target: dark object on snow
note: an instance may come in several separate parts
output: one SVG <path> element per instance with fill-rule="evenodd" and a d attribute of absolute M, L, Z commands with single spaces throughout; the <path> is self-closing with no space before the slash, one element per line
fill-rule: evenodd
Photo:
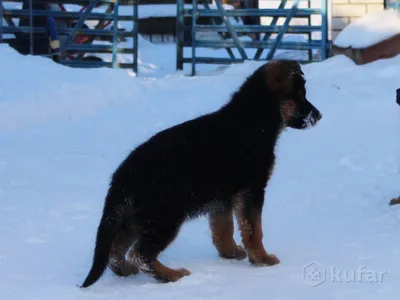
<path fill-rule="evenodd" d="M 272 173 L 275 159 L 274 149 L 278 138 L 284 128 L 306 129 L 315 125 L 323 116 L 306 98 L 305 82 L 300 65 L 292 61 L 273 61 L 262 66 L 251 75 L 225 105 L 215 112 L 207 114 L 161 131 L 139 146 L 126 158 L 113 174 L 103 210 L 103 214 L 98 228 L 92 268 L 81 287 L 88 287 L 99 279 L 108 265 L 118 275 L 127 276 L 141 271 L 162 282 L 175 281 L 191 273 L 185 269 L 169 269 L 156 258 L 175 239 L 183 222 L 208 213 L 213 242 L 220 256 L 229 259 L 243 259 L 248 255 L 251 264 L 259 266 L 270 266 L 281 262 L 275 255 L 266 253 L 262 241 L 262 210 L 266 185 Z M 233 212 L 237 218 L 244 248 L 237 245 L 233 238 Z"/>
<path fill-rule="evenodd" d="M 395 205 L 400 204 L 400 197 L 395 198 L 391 199 L 391 200 L 389 204 L 390 205 Z M 396 103 L 400 105 L 400 89 L 399 87 L 396 91 Z"/>
<path fill-rule="evenodd" d="M 103 62 L 103 59 L 100 58 L 96 56 L 86 56 L 82 58 L 82 60 L 91 61 Z"/>
<path fill-rule="evenodd" d="M 391 199 L 391 200 L 389 204 L 390 205 L 395 205 L 400 204 L 400 197 L 395 198 Z"/>

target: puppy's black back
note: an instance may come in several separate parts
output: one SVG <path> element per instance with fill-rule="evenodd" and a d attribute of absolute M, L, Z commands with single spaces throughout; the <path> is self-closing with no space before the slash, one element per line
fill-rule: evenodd
<path fill-rule="evenodd" d="M 146 205 L 152 211 L 170 206 L 175 210 L 183 210 L 192 215 L 196 212 L 203 212 L 204 205 L 215 199 L 219 202 L 230 202 L 232 194 L 252 184 L 256 180 L 265 182 L 267 175 L 267 164 L 273 164 L 273 148 L 280 128 L 279 121 L 276 116 L 276 108 L 271 104 L 270 115 L 265 107 L 257 107 L 252 99 L 258 96 L 256 91 L 243 89 L 233 95 L 233 100 L 218 111 L 183 123 L 160 132 L 138 147 L 128 157 L 115 172 L 112 184 L 126 190 L 131 199 L 131 203 L 135 206 L 140 204 L 142 210 Z M 263 106 L 269 101 L 262 101 Z"/>

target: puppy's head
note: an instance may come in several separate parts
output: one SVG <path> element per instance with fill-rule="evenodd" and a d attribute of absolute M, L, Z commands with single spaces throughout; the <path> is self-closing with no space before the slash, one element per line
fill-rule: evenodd
<path fill-rule="evenodd" d="M 312 127 L 322 118 L 322 115 L 317 108 L 310 103 L 306 97 L 306 92 L 304 74 L 298 62 L 294 61 L 289 61 L 282 60 L 278 61 L 271 61 L 265 65 L 265 71 L 268 88 L 270 90 L 277 96 L 277 100 L 279 103 L 283 126 L 298 129 L 304 129 Z"/>

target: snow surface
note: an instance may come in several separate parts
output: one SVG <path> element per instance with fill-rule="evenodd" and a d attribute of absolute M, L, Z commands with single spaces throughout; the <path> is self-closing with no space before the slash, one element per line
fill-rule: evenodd
<path fill-rule="evenodd" d="M 366 15 L 352 22 L 342 30 L 333 42 L 336 46 L 345 48 L 349 47 L 356 48 L 362 48 L 374 45 L 400 33 L 400 13 L 396 10 L 384 10 L 382 11 L 374 12 Z"/>
<path fill-rule="evenodd" d="M 95 236 L 110 175 L 131 149 L 158 131 L 183 121 L 217 109 L 227 101 L 230 94 L 262 63 L 250 62 L 215 71 L 207 76 L 187 77 L 173 70 L 174 57 L 168 52 L 152 52 L 141 58 L 141 69 L 153 65 L 155 72 L 132 78 L 126 71 L 106 69 L 73 69 L 54 64 L 49 59 L 19 55 L 6 46 L 0 44 L 0 63 L 2 70 L 0 85 L 0 253 L 0 300 L 149 299 L 208 299 L 249 299 L 312 300 L 397 299 L 400 258 L 400 208 L 388 206 L 389 199 L 399 194 L 399 134 L 400 110 L 394 99 L 400 73 L 400 57 L 358 66 L 342 55 L 322 62 L 302 66 L 307 78 L 308 98 L 324 115 L 317 127 L 304 131 L 288 130 L 282 134 L 277 150 L 277 165 L 267 191 L 263 215 L 264 243 L 268 251 L 276 254 L 282 261 L 277 267 L 254 268 L 246 261 L 227 261 L 219 258 L 212 244 L 206 218 L 186 224 L 174 242 L 159 258 L 170 267 L 187 267 L 193 274 L 173 284 L 161 284 L 142 274 L 126 278 L 120 278 L 107 271 L 97 283 L 88 289 L 78 289 L 90 268 Z M 326 268 L 326 281 L 313 287 L 303 278 L 304 267 L 314 261 Z M 381 282 L 370 282 L 366 274 L 349 282 L 343 282 L 343 271 L 338 277 L 331 274 L 333 268 L 347 271 L 347 279 L 352 279 L 350 272 L 363 268 L 383 275 Z M 240 243 L 237 230 L 234 237 Z M 165 59 L 171 65 L 162 65 Z"/>

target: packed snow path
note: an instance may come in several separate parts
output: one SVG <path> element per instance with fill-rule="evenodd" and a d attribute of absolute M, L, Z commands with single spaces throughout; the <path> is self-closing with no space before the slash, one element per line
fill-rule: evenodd
<path fill-rule="evenodd" d="M 218 108 L 259 64 L 249 63 L 228 68 L 223 75 L 191 78 L 175 75 L 158 79 L 133 78 L 115 71 L 81 71 L 82 77 L 73 76 L 77 71 L 42 62 L 48 68 L 46 76 L 55 78 L 51 88 L 44 93 L 44 83 L 34 67 L 29 69 L 30 77 L 39 78 L 26 91 L 8 79 L 0 83 L 0 106 L 9 109 L 0 111 L 0 300 L 150 299 L 208 299 L 255 299 L 308 299 L 378 299 L 393 300 L 398 298 L 400 271 L 400 213 L 397 208 L 388 206 L 389 199 L 400 194 L 399 161 L 400 108 L 395 104 L 395 89 L 399 87 L 400 57 L 363 66 L 356 66 L 345 57 L 337 57 L 322 63 L 303 66 L 307 77 L 308 98 L 324 115 L 317 127 L 304 131 L 287 130 L 281 137 L 277 150 L 277 165 L 267 191 L 263 217 L 264 241 L 267 250 L 280 258 L 281 265 L 255 269 L 245 260 L 239 262 L 220 259 L 212 244 L 207 221 L 204 217 L 185 225 L 177 238 L 159 259 L 168 266 L 188 268 L 193 274 L 175 283 L 161 284 L 142 274 L 125 278 L 116 277 L 109 271 L 93 286 L 84 290 L 78 288 L 90 268 L 95 236 L 110 175 L 132 148 L 159 130 Z M 96 81 L 87 77 L 109 78 L 108 92 L 100 93 Z M 28 78 L 23 60 L 14 72 L 14 80 Z M 315 263 L 312 270 L 303 268 L 314 261 L 326 269 L 324 273 Z M 69 100 L 75 104 L 66 111 L 62 108 Z M 32 110 L 23 110 L 29 104 Z M 116 94 L 109 91 L 117 87 Z M 235 239 L 240 243 L 238 231 Z"/>

